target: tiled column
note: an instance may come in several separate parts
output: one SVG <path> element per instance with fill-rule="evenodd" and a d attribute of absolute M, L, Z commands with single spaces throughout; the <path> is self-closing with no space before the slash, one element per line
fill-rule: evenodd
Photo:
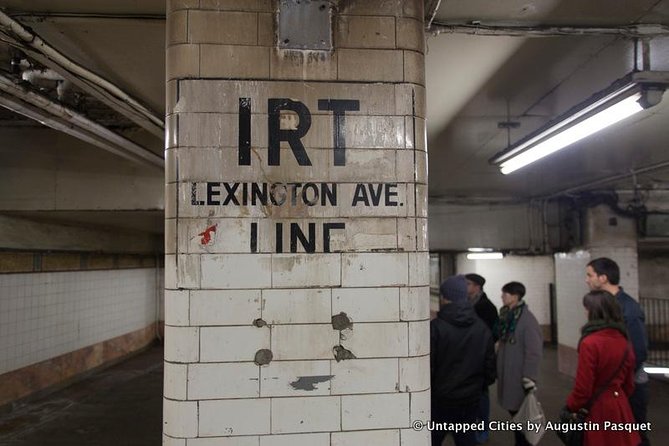
<path fill-rule="evenodd" d="M 275 1 L 175 0 L 168 2 L 166 230 L 166 296 L 164 445 L 177 446 L 249 445 L 255 446 L 376 444 L 406 446 L 429 444 L 429 432 L 412 430 L 412 421 L 429 419 L 429 280 L 427 242 L 427 181 L 426 174 L 423 1 L 343 1 L 333 16 L 333 52 L 278 50 L 276 43 Z"/>

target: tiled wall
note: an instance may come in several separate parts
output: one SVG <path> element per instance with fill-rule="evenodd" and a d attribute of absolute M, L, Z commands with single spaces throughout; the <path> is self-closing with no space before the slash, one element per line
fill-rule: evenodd
<path fill-rule="evenodd" d="M 145 328 L 157 320 L 157 300 L 163 297 L 156 295 L 156 290 L 162 294 L 162 272 L 156 277 L 156 268 L 127 269 L 44 273 L 0 274 L 0 374 L 17 369 Z"/>
<path fill-rule="evenodd" d="M 580 335 L 580 329 L 586 321 L 586 316 L 582 304 L 582 297 L 589 291 L 585 281 L 585 271 L 587 264 L 592 258 L 588 251 L 578 251 L 571 253 L 561 253 L 555 254 L 558 334 L 558 344 L 576 349 Z"/>
<path fill-rule="evenodd" d="M 501 294 L 501 289 L 503 285 L 511 281 L 518 281 L 524 284 L 527 291 L 525 299 L 529 307 L 537 319 L 540 325 L 550 325 L 549 283 L 555 283 L 554 265 L 553 260 L 550 256 L 508 256 L 501 260 L 468 260 L 465 253 L 457 256 L 457 270 L 458 274 L 477 273 L 486 278 L 484 289 L 488 296 L 498 309 L 502 307 Z"/>

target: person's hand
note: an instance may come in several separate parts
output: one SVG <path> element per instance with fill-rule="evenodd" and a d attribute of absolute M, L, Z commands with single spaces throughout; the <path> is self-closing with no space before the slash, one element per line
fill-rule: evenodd
<path fill-rule="evenodd" d="M 523 376 L 522 381 L 522 386 L 525 392 L 525 393 L 529 393 L 531 391 L 536 390 L 536 382 L 531 379 Z"/>

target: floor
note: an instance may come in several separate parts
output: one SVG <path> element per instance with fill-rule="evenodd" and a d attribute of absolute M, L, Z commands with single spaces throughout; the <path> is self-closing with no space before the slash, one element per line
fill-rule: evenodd
<path fill-rule="evenodd" d="M 79 382 L 39 400 L 17 406 L 10 412 L 0 415 L 0 446 L 159 446 L 161 442 L 162 408 L 162 348 L 156 346 L 120 364 L 94 374 Z M 539 385 L 538 395 L 548 418 L 553 419 L 562 405 L 571 385 L 571 379 L 557 372 L 557 355 L 555 349 L 545 348 L 542 375 Z M 649 416 L 653 429 L 649 436 L 654 445 L 666 444 L 663 439 L 669 438 L 669 383 L 652 380 Z M 513 445 L 512 432 L 495 432 L 491 436 L 488 446 Z M 491 420 L 509 420 L 508 415 L 496 405 L 493 385 L 491 395 Z M 547 432 L 539 444 L 549 446 L 561 444 L 553 432 Z M 452 444 L 452 439 L 447 439 L 446 444 Z"/>
<path fill-rule="evenodd" d="M 21 405 L 8 414 L 0 415 L 0 446 L 157 446 L 161 444 L 162 431 L 163 347 L 155 346 L 124 362 L 94 374 L 81 381 L 40 400 Z"/>

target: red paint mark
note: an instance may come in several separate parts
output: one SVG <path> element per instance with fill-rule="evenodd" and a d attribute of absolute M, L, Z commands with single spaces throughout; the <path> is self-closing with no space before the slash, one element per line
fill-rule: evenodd
<path fill-rule="evenodd" d="M 210 243 L 212 239 L 211 234 L 216 232 L 217 228 L 217 224 L 210 226 L 200 233 L 198 235 L 202 237 L 201 239 L 201 243 L 202 245 L 206 245 Z"/>

